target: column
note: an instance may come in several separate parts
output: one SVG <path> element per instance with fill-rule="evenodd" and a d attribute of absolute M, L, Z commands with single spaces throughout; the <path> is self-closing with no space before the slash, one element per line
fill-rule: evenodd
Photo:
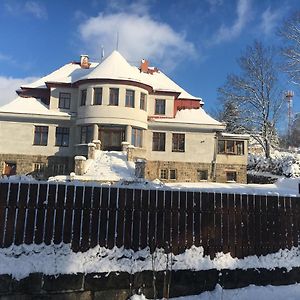
<path fill-rule="evenodd" d="M 98 124 L 93 124 L 93 139 L 91 140 L 98 140 Z"/>
<path fill-rule="evenodd" d="M 131 125 L 127 125 L 126 128 L 126 143 L 127 141 L 130 145 L 131 143 L 132 128 L 132 127 Z"/>

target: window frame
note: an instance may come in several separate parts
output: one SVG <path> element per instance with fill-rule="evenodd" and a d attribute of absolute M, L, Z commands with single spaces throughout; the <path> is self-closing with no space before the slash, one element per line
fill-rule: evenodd
<path fill-rule="evenodd" d="M 34 138 L 33 145 L 38 146 L 47 146 L 48 142 L 49 126 L 46 126 L 34 125 Z"/>
<path fill-rule="evenodd" d="M 155 115 L 165 115 L 166 113 L 166 99 L 155 99 Z"/>
<path fill-rule="evenodd" d="M 138 148 L 142 148 L 143 144 L 143 129 L 133 127 L 132 129 L 131 140 L 131 144 L 136 147 Z"/>
<path fill-rule="evenodd" d="M 125 96 L 125 107 L 135 108 L 133 107 L 135 107 L 135 91 L 130 89 L 126 89 Z"/>
<path fill-rule="evenodd" d="M 168 169 L 160 169 L 159 171 L 160 179 L 165 180 L 169 179 L 168 178 Z"/>
<path fill-rule="evenodd" d="M 225 171 L 226 177 L 226 182 L 237 182 L 237 171 L 235 170 L 227 170 Z M 229 176 L 231 174 L 232 174 L 234 179 L 230 179 Z"/>
<path fill-rule="evenodd" d="M 169 175 L 169 179 L 172 180 L 177 180 L 177 169 L 169 169 L 169 173 L 168 171 Z"/>
<path fill-rule="evenodd" d="M 63 109 L 70 109 L 71 97 L 71 93 L 65 92 L 60 92 L 59 95 L 59 99 L 58 108 Z"/>
<path fill-rule="evenodd" d="M 146 111 L 147 111 L 147 94 L 145 93 L 141 93 L 140 96 L 140 109 Z"/>
<path fill-rule="evenodd" d="M 218 139 L 218 154 L 227 155 L 234 155 L 241 156 L 245 155 L 245 141 L 243 140 L 233 140 L 227 139 L 229 140 L 224 139 L 220 139 L 219 141 Z M 233 143 L 232 144 L 232 145 L 229 144 Z"/>
<path fill-rule="evenodd" d="M 84 90 L 81 90 L 80 102 L 80 106 L 86 106 L 87 94 L 87 89 L 82 89 Z"/>
<path fill-rule="evenodd" d="M 83 125 L 85 126 L 81 126 L 80 135 L 80 144 L 87 144 L 91 142 L 93 138 L 93 126 L 91 125 Z"/>
<path fill-rule="evenodd" d="M 101 87 L 96 87 L 94 88 L 93 89 L 93 105 L 102 105 L 103 97 L 103 88 Z M 100 95 L 100 99 L 96 96 L 99 95 Z M 100 90 L 100 94 L 99 92 Z"/>
<path fill-rule="evenodd" d="M 110 88 L 109 91 L 109 105 L 112 106 L 119 106 L 119 88 Z M 116 92 L 115 94 L 112 92 Z"/>
<path fill-rule="evenodd" d="M 185 152 L 185 134 L 183 133 L 172 133 L 172 152 Z M 183 140 L 180 139 L 184 138 L 183 139 Z"/>
<path fill-rule="evenodd" d="M 46 163 L 38 162 L 34 162 L 33 165 L 33 172 L 38 173 L 36 174 L 41 174 L 45 172 L 46 168 Z"/>
<path fill-rule="evenodd" d="M 56 127 L 55 136 L 55 146 L 62 147 L 69 147 L 70 127 L 62 127 L 58 126 L 60 127 Z M 58 131 L 62 131 L 63 132 L 58 132 Z"/>
<path fill-rule="evenodd" d="M 208 181 L 208 170 L 206 169 L 197 169 L 197 177 L 198 181 Z M 205 174 L 205 176 L 204 176 L 205 178 L 201 178 L 203 177 L 199 175 L 202 174 L 202 175 Z"/>
<path fill-rule="evenodd" d="M 163 152 L 165 151 L 166 141 L 166 133 L 164 132 L 153 132 L 152 139 L 152 151 L 158 151 Z"/>

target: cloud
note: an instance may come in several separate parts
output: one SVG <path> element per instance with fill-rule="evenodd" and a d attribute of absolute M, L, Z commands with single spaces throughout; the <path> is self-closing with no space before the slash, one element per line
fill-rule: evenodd
<path fill-rule="evenodd" d="M 0 106 L 6 104 L 17 97 L 17 95 L 15 91 L 20 88 L 20 86 L 28 83 L 32 83 L 39 78 L 34 77 L 18 78 L 0 76 Z"/>
<path fill-rule="evenodd" d="M 271 11 L 270 7 L 268 7 L 263 13 L 261 16 L 261 22 L 260 27 L 264 34 L 266 35 L 270 34 L 273 30 L 278 24 L 278 21 L 281 17 L 281 12 L 278 10 Z"/>
<path fill-rule="evenodd" d="M 100 59 L 101 51 L 101 45 L 103 45 L 107 55 L 116 48 L 117 42 L 117 36 L 119 36 L 118 49 L 122 55 L 126 57 L 129 62 L 136 63 L 142 58 L 146 58 L 155 63 L 162 68 L 172 70 L 183 60 L 196 57 L 196 52 L 194 44 L 188 41 L 184 33 L 180 33 L 171 28 L 168 24 L 156 21 L 147 14 L 141 15 L 134 13 L 119 12 L 107 14 L 100 13 L 97 17 L 92 17 L 84 21 L 79 27 L 80 38 L 84 43 L 85 47 L 83 50 L 91 54 L 92 57 Z"/>
<path fill-rule="evenodd" d="M 19 16 L 24 14 L 25 13 L 29 14 L 33 16 L 38 19 L 47 19 L 48 16 L 46 8 L 42 3 L 35 1 L 26 1 L 23 3 L 21 3 L 17 1 L 6 1 L 4 5 L 6 11 L 13 15 Z"/>
<path fill-rule="evenodd" d="M 238 0 L 236 10 L 237 17 L 232 25 L 233 26 L 227 26 L 223 24 L 219 29 L 212 39 L 211 44 L 220 44 L 218 43 L 229 41 L 234 39 L 240 35 L 246 24 L 247 24 L 251 17 L 250 2 L 249 0 Z"/>

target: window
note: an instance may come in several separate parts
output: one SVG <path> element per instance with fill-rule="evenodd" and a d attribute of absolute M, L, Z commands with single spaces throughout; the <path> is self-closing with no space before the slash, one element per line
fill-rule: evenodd
<path fill-rule="evenodd" d="M 140 147 L 140 148 L 142 147 L 142 143 L 143 131 L 142 129 L 134 128 L 132 128 L 132 139 L 131 144 L 135 146 L 136 147 Z"/>
<path fill-rule="evenodd" d="M 155 114 L 158 115 L 165 115 L 165 99 L 155 99 Z"/>
<path fill-rule="evenodd" d="M 109 104 L 109 105 L 118 106 L 119 104 L 119 89 L 117 88 L 110 88 Z"/>
<path fill-rule="evenodd" d="M 81 91 L 81 99 L 80 106 L 85 106 L 86 104 L 87 90 L 85 89 Z"/>
<path fill-rule="evenodd" d="M 170 169 L 169 172 L 169 177 L 171 180 L 175 180 L 177 177 L 177 173 L 176 169 Z"/>
<path fill-rule="evenodd" d="M 93 101 L 93 105 L 102 105 L 102 88 L 94 88 L 94 94 Z"/>
<path fill-rule="evenodd" d="M 81 137 L 80 141 L 82 144 L 86 144 L 91 142 L 93 137 L 93 127 L 90 125 L 86 126 L 82 126 L 81 129 Z"/>
<path fill-rule="evenodd" d="M 35 126 L 34 137 L 34 145 L 38 145 L 45 146 L 47 145 L 48 137 L 48 126 Z"/>
<path fill-rule="evenodd" d="M 197 177 L 198 181 L 204 181 L 208 180 L 208 170 L 197 170 Z"/>
<path fill-rule="evenodd" d="M 134 104 L 135 100 L 134 102 L 135 99 L 134 98 L 135 94 L 133 90 L 126 90 L 126 96 L 125 105 L 126 107 L 130 107 L 134 108 L 135 105 Z"/>
<path fill-rule="evenodd" d="M 226 140 L 219 140 L 218 143 L 218 154 L 222 154 L 239 155 L 244 155 L 244 141 Z"/>
<path fill-rule="evenodd" d="M 160 179 L 168 179 L 168 174 L 167 169 L 161 169 L 160 172 Z"/>
<path fill-rule="evenodd" d="M 146 95 L 145 93 L 141 93 L 140 98 L 140 109 L 145 110 L 146 112 L 147 108 L 147 100 Z"/>
<path fill-rule="evenodd" d="M 67 127 L 57 127 L 56 130 L 56 140 L 55 145 L 58 146 L 68 147 L 69 145 L 69 128 Z"/>
<path fill-rule="evenodd" d="M 184 152 L 185 150 L 185 134 L 172 133 L 172 152 Z"/>
<path fill-rule="evenodd" d="M 237 178 L 237 176 L 236 171 L 227 171 L 226 174 L 226 178 L 227 182 L 236 182 Z"/>
<path fill-rule="evenodd" d="M 153 132 L 153 139 L 152 150 L 155 151 L 165 151 L 165 133 L 159 132 Z"/>
<path fill-rule="evenodd" d="M 33 171 L 36 173 L 44 173 L 46 166 L 46 164 L 44 163 L 34 163 L 33 166 Z"/>
<path fill-rule="evenodd" d="M 52 167 L 52 171 L 53 175 L 61 175 L 65 174 L 66 170 L 66 168 L 65 164 L 53 164 Z"/>
<path fill-rule="evenodd" d="M 65 109 L 69 109 L 70 108 L 71 94 L 72 93 L 59 93 L 59 108 Z"/>

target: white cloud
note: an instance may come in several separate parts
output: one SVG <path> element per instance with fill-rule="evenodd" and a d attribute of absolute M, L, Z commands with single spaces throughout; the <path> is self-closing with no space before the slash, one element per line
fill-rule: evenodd
<path fill-rule="evenodd" d="M 117 42 L 117 35 L 119 36 L 118 49 L 130 62 L 137 62 L 144 57 L 157 64 L 160 68 L 172 69 L 183 60 L 189 57 L 196 57 L 195 45 L 187 40 L 184 33 L 177 32 L 166 23 L 158 22 L 151 18 L 148 14 L 144 15 L 140 15 L 137 13 L 120 12 L 107 14 L 100 13 L 97 17 L 92 17 L 83 22 L 79 27 L 80 37 L 85 45 L 84 51 L 90 53 L 92 57 L 99 59 L 101 55 L 101 45 L 103 45 L 107 55 L 116 48 Z"/>
<path fill-rule="evenodd" d="M 17 97 L 17 95 L 15 91 L 20 88 L 20 86 L 28 83 L 32 83 L 39 78 L 34 77 L 18 78 L 0 76 L 0 106 L 6 104 L 11 101 Z"/>
<path fill-rule="evenodd" d="M 6 1 L 4 5 L 6 11 L 13 15 L 20 16 L 18 15 L 22 15 L 25 13 L 32 15 L 37 18 L 40 19 L 47 19 L 48 16 L 46 8 L 43 4 L 37 1 L 26 1 L 23 3 L 21 3 L 17 1 Z"/>
<path fill-rule="evenodd" d="M 261 22 L 260 27 L 264 34 L 266 35 L 270 34 L 273 30 L 278 24 L 278 20 L 281 18 L 281 14 L 279 10 L 277 10 L 271 11 L 270 7 L 268 7 L 263 13 L 261 17 Z"/>
<path fill-rule="evenodd" d="M 211 44 L 218 44 L 222 42 L 229 41 L 234 39 L 240 35 L 246 24 L 247 24 L 251 17 L 251 12 L 250 1 L 248 0 L 238 0 L 236 9 L 237 17 L 234 22 L 231 26 L 227 26 L 223 24 L 219 29 L 213 38 L 211 42 Z"/>

